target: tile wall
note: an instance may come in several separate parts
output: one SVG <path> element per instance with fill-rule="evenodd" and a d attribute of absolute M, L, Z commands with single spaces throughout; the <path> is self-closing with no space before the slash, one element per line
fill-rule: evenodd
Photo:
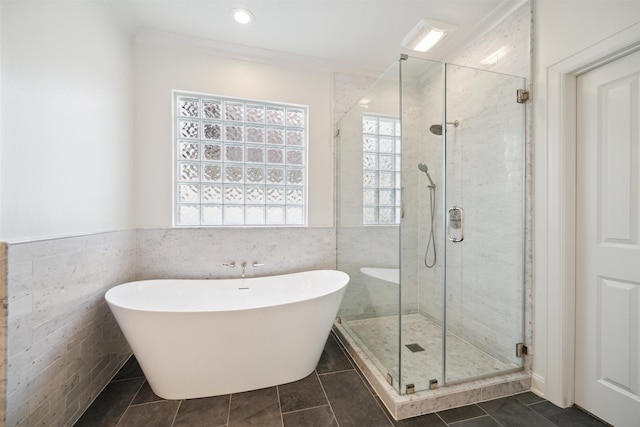
<path fill-rule="evenodd" d="M 515 103 L 516 88 L 530 89 L 531 45 L 531 5 L 527 2 L 496 27 L 447 61 L 457 65 L 448 67 L 447 121 L 460 120 L 459 128 L 448 127 L 450 138 L 448 142 L 448 203 L 462 205 L 465 209 L 467 230 L 476 230 L 475 234 L 467 233 L 468 244 L 463 243 L 447 253 L 447 323 L 455 333 L 505 362 L 516 362 L 513 349 L 516 342 L 531 343 L 530 311 L 531 307 L 531 205 L 528 197 L 531 179 L 530 152 L 531 137 L 529 116 L 530 106 Z M 421 283 L 426 284 L 420 297 L 421 311 L 431 317 L 440 318 L 442 263 L 437 263 L 434 269 L 421 269 Z M 442 159 L 442 149 L 428 142 L 435 136 L 429 135 L 422 154 L 427 158 Z M 433 99 L 433 92 L 442 89 L 424 86 L 422 99 Z M 522 77 L 518 79 L 474 70 L 467 67 Z M 442 255 L 442 235 L 435 240 L 438 253 Z M 442 214 L 436 216 L 436 230 L 442 230 Z M 513 101 L 498 108 L 498 97 Z M 420 209 L 426 212 L 428 201 L 426 195 Z M 523 237 L 525 241 L 524 261 L 522 254 Z M 526 200 L 524 223 L 522 206 Z M 494 62 L 488 60 L 497 52 Z M 426 223 L 420 228 L 426 230 Z"/>
<path fill-rule="evenodd" d="M 531 138 L 530 107 L 515 104 L 515 89 L 506 84 L 501 86 L 481 81 L 484 74 L 463 68 L 467 67 L 524 77 L 524 88 L 531 88 L 531 4 L 527 1 L 500 24 L 446 60 L 464 67 L 454 67 L 449 77 L 461 81 L 460 87 L 469 86 L 472 94 L 451 90 L 448 105 L 457 107 L 448 111 L 449 119 L 467 120 L 459 128 L 450 130 L 468 138 L 466 151 L 452 151 L 449 155 L 459 156 L 459 183 L 472 184 L 473 201 L 466 197 L 471 211 L 477 209 L 483 215 L 474 215 L 467 224 L 482 231 L 474 240 L 480 244 L 464 266 L 452 262 L 448 298 L 450 323 L 462 337 L 499 356 L 505 362 L 513 362 L 515 342 L 523 341 L 531 344 L 531 204 L 529 199 L 531 178 L 530 151 Z M 441 76 L 438 68 L 433 68 L 427 78 L 423 72 L 414 80 L 403 74 L 403 84 L 414 89 L 404 91 L 403 120 L 403 149 L 410 151 L 403 158 L 403 180 L 406 212 L 402 234 L 403 301 L 406 314 L 418 310 L 434 320 L 442 317 L 443 238 L 442 171 L 442 137 L 428 133 L 429 125 L 441 122 Z M 341 314 L 350 318 L 363 318 L 397 312 L 397 289 L 362 275 L 358 270 L 367 262 L 385 265 L 396 260 L 398 232 L 386 234 L 388 245 L 379 245 L 381 230 L 359 227 L 343 227 L 338 221 L 338 267 L 350 271 L 354 278 L 341 308 Z M 438 259 L 434 268 L 428 270 L 423 264 L 429 229 L 429 192 L 426 179 L 417 169 L 417 161 L 426 162 L 437 186 L 435 242 Z M 342 114 L 336 120 L 346 117 L 337 100 L 366 98 L 373 99 L 364 87 L 371 79 L 335 74 L 334 79 L 334 110 Z M 501 89 L 514 101 L 512 110 L 491 111 L 495 118 L 493 123 L 484 123 L 488 109 L 482 110 L 482 96 L 489 105 Z M 343 165 L 344 153 L 338 146 L 338 186 L 343 187 L 346 178 L 356 180 L 361 160 L 354 156 L 350 166 Z M 340 211 L 345 209 L 358 213 L 358 195 L 350 199 L 339 192 L 338 218 L 350 225 L 353 218 L 344 218 Z M 491 127 L 505 126 L 505 140 L 493 141 L 495 146 L 487 150 L 486 143 L 472 145 L 472 141 L 491 137 Z M 513 233 L 522 233 L 522 215 L 523 193 L 527 204 L 524 221 L 525 256 L 522 266 L 522 239 L 511 239 Z M 344 131 L 344 123 L 339 123 L 340 134 L 337 144 L 355 144 Z M 498 206 L 484 211 L 485 200 L 498 199 Z M 509 182 L 495 182 L 495 172 L 510 176 Z M 525 145 L 519 145 L 524 117 Z M 496 279 L 480 283 L 477 277 L 491 277 Z M 474 90 L 473 82 L 478 82 L 478 91 Z M 488 131 L 483 137 L 482 128 Z"/>
<path fill-rule="evenodd" d="M 135 231 L 122 231 L 14 244 L 8 244 L 8 290 L 9 306 L 7 332 L 6 426 L 66 425 L 80 416 L 129 356 L 130 351 L 104 300 L 104 294 L 111 286 L 132 280 L 134 272 Z"/>
<path fill-rule="evenodd" d="M 400 260 L 400 226 L 363 226 L 362 125 L 362 114 L 369 113 L 399 117 L 399 101 L 398 68 L 396 62 L 380 79 L 376 80 L 366 77 L 335 73 L 333 81 L 335 127 L 339 132 L 336 141 L 338 197 L 337 219 L 338 269 L 349 273 L 351 280 L 340 309 L 340 316 L 350 319 L 355 319 L 398 314 L 398 285 L 363 274 L 361 268 L 398 268 Z M 405 313 L 417 309 L 417 286 L 403 289 L 408 302 L 403 306 Z M 418 269 L 407 268 L 402 271 L 404 283 L 417 283 L 413 279 Z M 414 233 L 415 229 L 404 228 L 403 232 L 408 235 Z"/>
<path fill-rule="evenodd" d="M 236 229 L 164 229 L 123 231 L 11 244 L 0 246 L 0 256 L 7 254 L 6 262 L 0 262 L 0 266 L 8 266 L 7 283 L 9 309 L 7 331 L 7 349 L 6 426 L 72 425 L 108 383 L 130 354 L 130 350 L 104 300 L 104 293 L 113 286 L 137 279 L 168 278 L 215 278 L 240 277 L 241 267 L 231 269 L 221 265 L 227 262 L 258 261 L 265 266 L 246 269 L 246 277 L 270 275 L 313 269 L 335 269 L 335 230 L 331 228 L 240 228 Z"/>
<path fill-rule="evenodd" d="M 7 311 L 8 307 L 7 294 L 7 244 L 0 241 L 0 360 L 4 361 L 0 365 L 0 384 L 5 385 L 7 380 L 7 373 L 6 358 L 7 350 L 6 346 L 7 342 L 6 338 L 7 324 Z M 2 425 L 6 412 L 6 386 L 0 386 L 0 425 Z"/>
<path fill-rule="evenodd" d="M 239 263 L 246 261 L 249 265 L 246 269 L 246 277 L 264 276 L 316 269 L 335 269 L 335 228 L 300 228 L 252 228 L 168 229 L 142 229 L 137 231 L 136 244 L 136 280 L 163 278 L 231 278 L 240 277 L 242 270 Z M 222 264 L 236 261 L 236 268 L 229 268 Z M 255 268 L 251 266 L 254 261 L 265 265 Z"/>

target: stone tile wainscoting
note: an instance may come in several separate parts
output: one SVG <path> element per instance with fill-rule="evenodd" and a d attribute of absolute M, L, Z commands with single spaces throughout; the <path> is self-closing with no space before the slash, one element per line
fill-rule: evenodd
<path fill-rule="evenodd" d="M 136 232 L 136 280 L 163 278 L 235 278 L 241 275 L 240 263 L 245 260 L 249 265 L 246 269 L 246 277 L 266 276 L 318 269 L 335 269 L 335 228 L 310 228 L 290 227 L 276 228 L 267 227 L 263 228 L 217 228 L 141 229 Z M 230 268 L 221 264 L 236 261 L 236 268 Z M 249 266 L 255 261 L 265 264 L 256 268 Z"/>
<path fill-rule="evenodd" d="M 6 341 L 8 303 L 7 298 L 7 244 L 4 242 L 0 242 L 0 338 L 0 357 L 3 363 L 0 363 L 0 384 L 4 384 L 0 388 L 0 426 L 5 419 L 6 413 L 6 391 L 7 375 L 6 358 L 7 352 Z"/>
<path fill-rule="evenodd" d="M 0 340 L 0 351 L 6 351 L 6 388 L 0 388 L 5 394 L 6 413 L 3 418 L 7 426 L 70 426 L 80 417 L 132 353 L 104 300 L 104 293 L 113 286 L 133 280 L 164 278 L 231 278 L 240 276 L 241 269 L 221 266 L 226 262 L 258 261 L 265 264 L 260 268 L 247 267 L 246 276 L 262 276 L 314 269 L 335 269 L 335 230 L 331 228 L 288 228 L 254 229 L 162 229 L 118 231 L 71 237 L 6 244 L 0 242 L 0 294 L 2 311 L 9 311 L 0 317 L 6 322 L 6 339 Z"/>
<path fill-rule="evenodd" d="M 391 417 L 333 335 L 330 335 L 317 368 L 311 375 L 296 382 L 248 392 L 206 398 L 171 401 L 160 398 L 153 393 L 133 356 L 77 423 L 75 427 L 131 427 L 148 426 L 161 427 L 222 426 L 299 427 L 441 427 L 560 426 L 604 427 L 604 424 L 575 408 L 561 409 L 530 392 L 398 421 Z"/>
<path fill-rule="evenodd" d="M 130 350 L 104 300 L 104 294 L 111 286 L 131 280 L 134 273 L 134 259 L 135 231 L 122 231 L 13 244 L 8 244 L 8 306 L 7 345 L 6 426 L 26 426 L 39 425 L 58 426 L 67 425 L 80 416 L 129 356 Z"/>

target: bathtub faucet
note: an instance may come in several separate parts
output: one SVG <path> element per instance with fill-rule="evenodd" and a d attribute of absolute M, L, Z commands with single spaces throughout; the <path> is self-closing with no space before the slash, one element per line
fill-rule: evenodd
<path fill-rule="evenodd" d="M 244 278 L 245 278 L 245 271 L 247 264 L 246 260 L 241 263 L 242 271 L 241 277 Z"/>

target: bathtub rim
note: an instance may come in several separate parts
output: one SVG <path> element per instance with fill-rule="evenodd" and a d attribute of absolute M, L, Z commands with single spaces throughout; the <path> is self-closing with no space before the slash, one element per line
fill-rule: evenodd
<path fill-rule="evenodd" d="M 126 310 L 152 313 L 183 314 L 214 313 L 218 312 L 222 313 L 238 311 L 237 312 L 272 308 L 273 307 L 282 307 L 306 301 L 313 301 L 339 292 L 345 288 L 350 282 L 350 276 L 341 270 L 321 269 L 315 270 L 307 270 L 298 272 L 246 278 L 213 278 L 179 279 L 172 278 L 162 279 L 149 279 L 126 282 L 112 287 L 104 293 L 104 300 L 110 305 Z M 339 285 L 334 287 L 329 291 L 309 297 L 273 304 L 261 305 L 253 305 L 244 307 L 216 308 L 193 308 L 189 309 L 145 308 L 128 304 L 124 304 L 120 301 L 115 301 L 113 296 L 117 291 L 111 292 L 112 290 L 121 289 L 137 284 L 148 284 L 152 282 L 195 282 L 199 281 L 208 282 L 212 282 L 219 281 L 245 283 L 257 279 L 264 279 L 280 277 L 287 277 L 299 275 L 306 275 L 313 273 L 329 273 L 337 277 Z"/>

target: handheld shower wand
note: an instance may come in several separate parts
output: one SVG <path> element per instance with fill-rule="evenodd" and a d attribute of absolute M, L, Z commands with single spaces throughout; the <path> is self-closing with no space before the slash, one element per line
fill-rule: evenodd
<path fill-rule="evenodd" d="M 423 163 L 418 163 L 418 169 L 426 174 L 429 181 L 430 185 L 428 185 L 430 196 L 430 232 L 425 253 L 424 263 L 427 268 L 431 268 L 435 265 L 436 261 L 436 252 L 434 236 L 434 218 L 435 212 L 436 194 L 436 186 L 429 174 L 427 165 Z M 428 255 L 430 251 L 430 248 L 433 248 L 433 258 L 431 263 L 428 262 Z"/>
<path fill-rule="evenodd" d="M 429 174 L 427 165 L 423 163 L 419 163 L 418 165 L 418 169 L 426 174 L 427 177 L 430 183 L 429 189 L 430 188 L 435 188 L 435 185 L 432 179 Z"/>

